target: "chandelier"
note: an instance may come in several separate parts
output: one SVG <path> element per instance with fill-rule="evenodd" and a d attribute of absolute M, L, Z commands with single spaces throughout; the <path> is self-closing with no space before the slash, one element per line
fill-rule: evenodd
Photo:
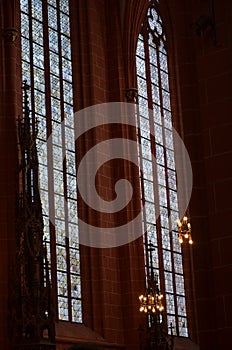
<path fill-rule="evenodd" d="M 163 296 L 160 292 L 158 284 L 158 275 L 154 275 L 154 270 L 152 262 L 152 252 L 155 248 L 150 242 L 146 244 L 146 254 L 149 255 L 150 265 L 147 271 L 147 280 L 145 292 L 139 296 L 139 309 L 140 313 L 146 315 L 146 325 L 145 332 L 142 336 L 143 329 L 140 327 L 140 350 L 173 350 L 174 340 L 171 326 L 171 336 L 168 335 L 167 328 L 165 321 L 165 318 L 163 314 L 164 310 L 163 300 Z"/>
<path fill-rule="evenodd" d="M 189 221 L 188 220 L 187 216 L 184 216 L 182 220 L 178 220 L 177 222 L 178 230 L 178 239 L 180 244 L 181 244 L 185 241 L 183 240 L 188 240 L 189 245 L 190 244 L 193 244 L 193 241 L 191 235 L 191 225 Z"/>
<path fill-rule="evenodd" d="M 164 295 L 160 294 L 158 286 L 157 275 L 153 281 L 150 279 L 148 280 L 149 286 L 147 287 L 144 296 L 142 293 L 139 297 L 140 304 L 140 308 L 139 311 L 145 313 L 151 314 L 160 313 L 164 310 L 162 303 L 163 296 Z"/>

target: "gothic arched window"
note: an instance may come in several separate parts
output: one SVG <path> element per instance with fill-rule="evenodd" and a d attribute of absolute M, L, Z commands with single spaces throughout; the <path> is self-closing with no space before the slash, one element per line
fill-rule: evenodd
<path fill-rule="evenodd" d="M 51 277 L 56 305 L 57 317 L 62 320 L 77 322 L 82 322 L 80 270 L 79 247 L 78 240 L 77 199 L 75 153 L 73 99 L 70 31 L 69 12 L 69 0 L 21 0 L 21 36 L 22 58 L 22 77 L 30 86 L 30 100 L 33 119 L 38 119 L 38 133 L 37 144 L 39 164 L 40 193 L 43 209 L 44 233 L 49 243 L 49 258 L 51 269 Z"/>
<path fill-rule="evenodd" d="M 139 110 L 138 117 L 140 153 L 142 199 L 145 203 L 144 209 L 145 243 L 151 242 L 152 262 L 159 281 L 160 288 L 165 297 L 166 319 L 167 326 L 172 323 L 175 335 L 188 336 L 185 291 L 181 247 L 178 241 L 178 236 L 176 230 L 176 223 L 179 216 L 174 149 L 170 100 L 168 61 L 166 46 L 166 39 L 161 17 L 157 9 L 158 1 L 150 1 L 145 19 L 138 38 L 136 56 L 138 95 L 138 106 Z M 151 262 L 148 254 L 145 264 L 148 270 Z"/>

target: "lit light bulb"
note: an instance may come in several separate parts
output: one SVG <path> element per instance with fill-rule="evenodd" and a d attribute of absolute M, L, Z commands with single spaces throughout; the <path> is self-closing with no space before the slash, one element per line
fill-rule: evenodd
<path fill-rule="evenodd" d="M 179 243 L 182 244 L 183 243 L 183 239 L 181 238 L 179 238 Z"/>
<path fill-rule="evenodd" d="M 186 223 L 188 219 L 185 215 L 183 219 Z"/>
<path fill-rule="evenodd" d="M 188 237 L 188 233 L 185 233 L 184 237 L 187 239 Z"/>
<path fill-rule="evenodd" d="M 193 241 L 191 237 L 189 240 L 189 244 L 193 244 Z"/>
<path fill-rule="evenodd" d="M 145 311 L 144 310 L 144 307 L 142 305 L 139 310 L 141 312 Z"/>

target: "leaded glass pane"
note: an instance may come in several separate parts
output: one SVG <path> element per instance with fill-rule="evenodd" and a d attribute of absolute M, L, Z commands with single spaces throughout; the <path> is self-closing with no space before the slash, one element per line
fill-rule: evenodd
<path fill-rule="evenodd" d="M 66 241 L 66 234 L 65 225 L 65 221 L 61 220 L 60 220 L 56 218 L 56 240 L 58 244 L 60 244 L 65 245 Z"/>
<path fill-rule="evenodd" d="M 167 312 L 174 315 L 175 314 L 175 310 L 174 295 L 172 294 L 168 294 L 167 292 L 166 296 L 167 310 Z"/>
<path fill-rule="evenodd" d="M 61 1 L 60 4 L 60 10 L 66 14 L 67 15 L 69 15 L 69 1 Z"/>
<path fill-rule="evenodd" d="M 143 157 L 151 160 L 152 156 L 151 155 L 151 144 L 150 140 L 149 140 L 142 138 L 141 141 L 142 151 L 142 155 Z"/>
<path fill-rule="evenodd" d="M 141 58 L 137 56 L 136 60 L 137 70 L 137 74 L 142 77 L 146 76 L 145 75 L 145 69 L 146 71 L 145 63 L 144 59 Z"/>
<path fill-rule="evenodd" d="M 162 185 L 163 186 L 167 185 L 166 184 L 166 180 L 165 167 L 161 166 L 157 164 L 157 170 L 158 180 L 158 184 Z"/>
<path fill-rule="evenodd" d="M 67 261 L 66 255 L 66 251 L 65 247 L 56 245 L 58 246 L 56 247 L 57 265 L 57 269 L 60 270 L 66 271 L 67 267 L 67 264 L 66 259 Z M 60 274 L 61 278 L 62 282 L 66 274 Z M 66 294 L 58 293 L 64 295 Z M 65 280 L 66 282 L 66 279 Z"/>
<path fill-rule="evenodd" d="M 59 319 L 64 320 L 68 321 L 67 320 L 69 319 L 68 314 L 68 298 L 66 298 L 58 297 L 58 307 L 59 315 Z"/>
<path fill-rule="evenodd" d="M 149 139 L 150 139 L 150 126 L 149 119 L 145 118 L 144 119 L 141 115 L 140 122 L 140 129 L 141 137 L 143 137 Z"/>
<path fill-rule="evenodd" d="M 67 103 L 72 104 L 73 102 L 72 84 L 69 82 L 63 81 L 64 97 L 64 101 Z"/>
<path fill-rule="evenodd" d="M 173 251 L 180 252 L 181 254 L 181 247 L 178 239 L 178 235 L 177 232 L 174 231 L 172 237 L 173 247 Z M 174 224 L 173 225 L 174 227 Z"/>
<path fill-rule="evenodd" d="M 162 88 L 169 92 L 169 81 L 168 74 L 165 72 L 161 71 L 161 78 Z"/>
<path fill-rule="evenodd" d="M 72 274 L 70 275 L 71 277 L 71 291 L 72 297 L 77 298 L 81 298 L 81 290 L 80 286 L 81 280 L 80 282 L 80 277 L 81 276 Z"/>
<path fill-rule="evenodd" d="M 147 89 L 146 80 L 138 76 L 137 81 L 138 81 L 138 85 L 140 93 L 141 96 L 145 98 L 147 98 Z"/>
<path fill-rule="evenodd" d="M 78 248 L 79 246 L 79 240 L 78 229 L 78 225 L 70 223 L 69 224 L 69 244 L 71 248 Z"/>
<path fill-rule="evenodd" d="M 60 101 L 58 99 L 51 97 L 51 107 L 52 115 L 52 119 L 56 121 L 61 121 L 61 110 Z"/>
<path fill-rule="evenodd" d="M 162 128 L 163 127 L 158 124 L 155 124 L 155 136 L 156 142 L 162 145 L 163 143 Z"/>
<path fill-rule="evenodd" d="M 70 41 L 66 36 L 62 35 L 61 36 L 61 42 L 62 52 L 62 56 L 67 59 L 71 60 L 71 50 Z"/>
<path fill-rule="evenodd" d="M 80 300 L 72 299 L 72 310 L 73 312 L 72 317 L 72 321 L 75 322 L 81 322 L 82 318 L 82 305 Z"/>
<path fill-rule="evenodd" d="M 43 214 L 47 215 L 45 214 L 49 213 L 49 206 L 48 195 L 48 191 L 42 190 L 42 187 L 40 190 L 40 196 L 42 207 Z"/>
<path fill-rule="evenodd" d="M 160 102 L 160 91 L 158 86 L 154 84 L 151 84 L 152 92 L 152 99 L 153 103 L 159 104 Z"/>
<path fill-rule="evenodd" d="M 161 206 L 167 206 L 167 198 L 166 187 L 158 185 L 160 186 L 158 186 L 159 190 L 159 201 Z"/>
<path fill-rule="evenodd" d="M 63 163 L 62 148 L 58 146 L 57 147 L 54 143 L 53 148 L 53 163 L 55 168 L 61 170 L 62 172 L 63 168 Z"/>
<path fill-rule="evenodd" d="M 61 193 L 61 195 L 57 195 L 57 194 L 54 195 L 55 209 L 55 215 L 57 219 L 63 220 L 65 219 L 64 206 L 64 200 L 65 200 L 62 194 L 64 193 L 59 192 Z"/>
<path fill-rule="evenodd" d="M 146 226 L 147 231 L 149 234 L 149 239 L 153 245 L 157 246 L 158 245 L 157 240 L 157 233 L 156 226 L 153 224 L 147 223 Z"/>
<path fill-rule="evenodd" d="M 178 203 L 177 192 L 175 191 L 170 190 L 169 192 L 170 200 L 170 208 L 174 209 L 174 210 L 178 211 Z"/>
<path fill-rule="evenodd" d="M 35 89 L 34 91 L 35 105 L 35 112 L 41 115 L 46 115 L 46 109 L 45 98 L 45 94 L 40 91 Z M 41 125 L 39 120 L 39 128 L 38 137 L 42 137 L 40 138 L 46 139 L 46 128 L 41 129 L 43 128 L 40 127 Z"/>
<path fill-rule="evenodd" d="M 75 157 L 75 153 L 69 150 L 67 150 L 66 153 L 66 161 L 67 173 L 71 174 L 76 176 L 76 168 Z"/>
<path fill-rule="evenodd" d="M 49 29 L 49 44 L 50 50 L 51 50 L 58 53 L 58 44 L 57 46 L 58 40 L 58 33 L 54 30 L 50 28 Z"/>
<path fill-rule="evenodd" d="M 72 151 L 75 152 L 75 142 L 74 133 L 73 129 L 66 127 L 65 130 L 66 148 Z M 75 156 L 74 152 L 73 154 Z"/>
<path fill-rule="evenodd" d="M 160 67 L 162 70 L 168 72 L 167 61 L 167 55 L 164 53 L 160 51 L 159 51 Z"/>
<path fill-rule="evenodd" d="M 40 190 L 43 190 L 48 188 L 48 179 L 47 166 L 45 166 L 41 164 L 40 165 Z"/>
<path fill-rule="evenodd" d="M 76 199 L 77 197 L 76 185 L 77 185 L 76 181 L 76 177 L 69 174 L 67 174 L 67 193 L 69 198 L 72 198 Z M 71 205 L 70 209 L 72 212 L 72 214 L 74 209 L 75 211 L 76 210 L 76 206 L 73 210 L 72 207 L 73 208 Z"/>
<path fill-rule="evenodd" d="M 59 67 L 59 57 L 56 53 L 52 52 L 50 52 L 50 67 L 51 73 L 52 73 L 57 76 L 59 76 L 60 72 Z"/>
<path fill-rule="evenodd" d="M 145 56 L 144 49 L 144 45 L 142 40 L 138 40 L 137 45 L 137 51 L 136 51 L 138 56 L 142 57 L 143 59 Z"/>
<path fill-rule="evenodd" d="M 176 172 L 170 169 L 168 169 L 168 182 L 169 188 L 174 189 L 172 190 L 176 190 Z"/>
<path fill-rule="evenodd" d="M 167 167 L 172 169 L 175 170 L 175 162 L 174 155 L 174 151 L 167 149 L 166 148 L 167 162 Z"/>
<path fill-rule="evenodd" d="M 183 275 L 176 274 L 175 276 L 176 282 L 176 286 L 177 294 L 181 295 L 185 295 L 184 290 L 184 280 Z"/>
<path fill-rule="evenodd" d="M 146 213 L 146 217 L 147 221 L 151 223 L 155 223 L 156 222 L 155 213 L 155 207 L 153 203 L 147 202 L 146 201 L 145 207 Z"/>
<path fill-rule="evenodd" d="M 75 249 L 70 249 L 70 269 L 71 273 L 79 273 L 80 269 L 80 262 L 79 251 Z"/>
<path fill-rule="evenodd" d="M 44 76 L 44 70 L 38 68 L 34 66 L 34 87 L 39 90 L 43 92 L 45 91 Z M 35 61 L 34 63 L 36 63 L 36 58 Z"/>
<path fill-rule="evenodd" d="M 172 248 L 170 246 L 170 234 L 169 229 L 162 228 L 162 245 L 164 249 L 168 249 Z"/>
<path fill-rule="evenodd" d="M 139 105 L 139 114 L 144 117 L 147 118 L 149 118 L 148 101 L 148 100 L 144 98 L 139 95 L 138 97 Z"/>
<path fill-rule="evenodd" d="M 170 97 L 169 93 L 164 90 L 162 90 L 162 96 L 163 104 L 164 108 L 165 108 L 169 110 L 170 110 Z"/>
<path fill-rule="evenodd" d="M 153 173 L 152 162 L 148 160 L 144 159 L 143 160 L 143 171 L 144 179 L 149 179 L 147 180 L 153 181 Z"/>
<path fill-rule="evenodd" d="M 164 269 L 168 271 L 172 271 L 171 255 L 171 252 L 163 249 L 163 255 Z"/>
<path fill-rule="evenodd" d="M 173 150 L 174 149 L 173 140 L 173 134 L 171 130 L 165 128 L 164 131 L 165 129 L 165 135 L 166 145 L 168 148 Z"/>
<path fill-rule="evenodd" d="M 158 68 L 153 65 L 150 66 L 151 78 L 151 82 L 157 86 L 159 85 L 159 79 L 158 72 Z"/>
<path fill-rule="evenodd" d="M 53 176 L 54 174 L 54 192 L 59 194 L 63 194 L 64 189 L 63 180 L 63 173 L 60 171 L 54 169 Z"/>
<path fill-rule="evenodd" d="M 50 85 L 51 89 L 51 95 L 56 98 L 59 99 L 60 97 L 60 81 L 59 77 L 55 76 L 56 75 L 51 75 L 50 77 L 51 87 Z"/>
<path fill-rule="evenodd" d="M 21 34 L 24 38 L 26 36 L 27 38 L 28 32 L 29 22 L 29 18 L 27 14 L 22 13 L 21 16 Z M 28 38 L 27 39 L 28 41 Z"/>
<path fill-rule="evenodd" d="M 180 317 L 179 320 L 179 330 L 180 336 L 188 337 L 187 321 L 187 318 L 185 317 Z"/>
<path fill-rule="evenodd" d="M 174 260 L 174 266 L 175 272 L 182 274 L 183 274 L 182 256 L 183 255 L 175 253 L 173 254 Z"/>
<path fill-rule="evenodd" d="M 69 199 L 68 201 L 69 215 L 69 219 L 68 217 L 69 222 L 75 223 L 76 224 L 78 223 L 77 208 L 77 202 L 75 200 Z"/>
<path fill-rule="evenodd" d="M 177 335 L 176 326 L 176 319 L 175 315 L 169 315 L 168 313 L 167 317 L 167 321 L 168 325 L 171 325 L 172 323 L 173 331 L 173 335 Z M 169 329 L 169 333 L 170 335 L 170 331 Z"/>
<path fill-rule="evenodd" d="M 173 281 L 172 272 L 164 272 L 165 278 L 165 288 L 167 293 L 173 293 Z"/>
<path fill-rule="evenodd" d="M 154 269 L 158 269 L 159 267 L 159 260 L 158 247 L 154 247 L 153 245 L 152 250 L 152 257 L 153 265 Z"/>
<path fill-rule="evenodd" d="M 145 200 L 147 201 L 154 202 L 154 197 L 153 182 L 152 182 L 145 180 L 144 181 L 144 192 Z"/>
<path fill-rule="evenodd" d="M 24 78 L 24 81 L 25 79 L 30 86 L 30 81 L 31 77 L 30 72 L 30 64 L 24 61 L 22 61 L 22 70 Z M 25 57 L 24 57 L 25 59 L 27 58 Z"/>
<path fill-rule="evenodd" d="M 69 36 L 70 34 L 70 28 L 69 21 L 69 17 L 63 13 L 61 13 L 61 22 L 60 20 L 61 28 L 61 32 L 66 35 Z"/>
<path fill-rule="evenodd" d="M 43 18 L 42 13 L 42 0 L 31 0 L 32 8 L 32 14 L 33 18 L 34 18 L 38 19 L 42 21 Z"/>
<path fill-rule="evenodd" d="M 151 63 L 156 66 L 157 66 L 157 51 L 153 44 L 152 40 L 150 38 L 149 42 L 150 40 L 149 51 L 149 57 L 150 63 Z"/>
<path fill-rule="evenodd" d="M 28 0 L 21 0 L 20 3 L 21 12 L 22 11 L 26 11 L 24 12 L 28 13 Z"/>
<path fill-rule="evenodd" d="M 68 295 L 67 282 L 67 274 L 64 272 L 57 271 L 58 287 L 58 295 L 61 296 L 66 297 Z"/>
<path fill-rule="evenodd" d="M 159 105 L 153 103 L 153 115 L 154 121 L 157 125 L 157 123 L 161 125 L 162 125 L 161 109 Z"/>
<path fill-rule="evenodd" d="M 160 212 L 161 226 L 168 229 L 169 227 L 169 216 L 168 209 L 166 207 L 162 207 L 161 205 Z"/>
<path fill-rule="evenodd" d="M 170 111 L 169 111 L 165 109 L 163 109 L 164 117 L 164 124 L 165 128 L 172 130 L 172 117 Z"/>
<path fill-rule="evenodd" d="M 42 46 L 43 44 L 43 27 L 42 23 L 36 20 L 33 20 L 32 23 L 32 29 L 33 27 L 32 33 L 33 41 L 34 41 L 38 44 Z"/>
<path fill-rule="evenodd" d="M 58 26 L 57 21 L 57 11 L 54 7 L 50 6 L 48 6 L 48 23 L 49 27 L 53 28 L 53 29 L 57 30 Z"/>
<path fill-rule="evenodd" d="M 71 61 L 67 60 L 68 59 L 63 59 L 62 62 L 63 75 L 63 79 L 68 80 L 66 81 L 72 82 L 72 76 L 71 74 L 72 70 L 72 66 Z"/>
<path fill-rule="evenodd" d="M 53 143 L 58 146 L 62 146 L 62 128 L 61 123 L 58 123 L 54 121 L 52 121 L 52 135 Z"/>

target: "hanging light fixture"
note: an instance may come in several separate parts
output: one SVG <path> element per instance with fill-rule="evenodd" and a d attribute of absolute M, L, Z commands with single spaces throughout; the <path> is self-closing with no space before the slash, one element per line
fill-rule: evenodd
<path fill-rule="evenodd" d="M 145 337 L 142 333 L 142 329 L 140 329 L 140 349 L 143 350 L 172 350 L 174 345 L 173 331 L 171 327 L 171 334 L 169 337 L 167 327 L 165 323 L 163 300 L 163 296 L 160 292 L 158 284 L 158 275 L 154 275 L 154 270 L 152 262 L 152 252 L 154 249 L 154 247 L 150 241 L 146 246 L 146 253 L 149 254 L 150 265 L 147 271 L 147 281 L 146 285 L 145 293 L 139 296 L 139 302 L 140 304 L 139 311 L 146 316 L 146 324 Z"/>
<path fill-rule="evenodd" d="M 147 278 L 147 287 L 144 294 L 139 295 L 140 306 L 139 311 L 146 314 L 153 316 L 157 316 L 156 319 L 160 321 L 160 317 L 164 308 L 163 304 L 162 303 L 163 296 L 160 292 L 158 285 L 158 275 L 155 275 L 154 272 L 152 261 L 152 244 L 149 242 L 147 249 L 147 252 L 149 252 L 150 258 L 150 272 Z"/>
<path fill-rule="evenodd" d="M 142 293 L 139 297 L 140 304 L 140 308 L 139 311 L 145 313 L 151 314 L 160 313 L 164 310 L 164 308 L 162 304 L 163 295 L 159 292 L 157 277 L 152 281 L 150 278 L 148 282 L 149 286 L 147 287 L 144 296 Z"/>
<path fill-rule="evenodd" d="M 185 241 L 183 240 L 188 240 L 189 245 L 190 244 L 193 244 L 193 241 L 191 235 L 191 225 L 189 221 L 188 220 L 187 216 L 184 216 L 182 220 L 178 220 L 177 222 L 178 230 L 178 235 L 179 243 L 181 244 Z"/>

